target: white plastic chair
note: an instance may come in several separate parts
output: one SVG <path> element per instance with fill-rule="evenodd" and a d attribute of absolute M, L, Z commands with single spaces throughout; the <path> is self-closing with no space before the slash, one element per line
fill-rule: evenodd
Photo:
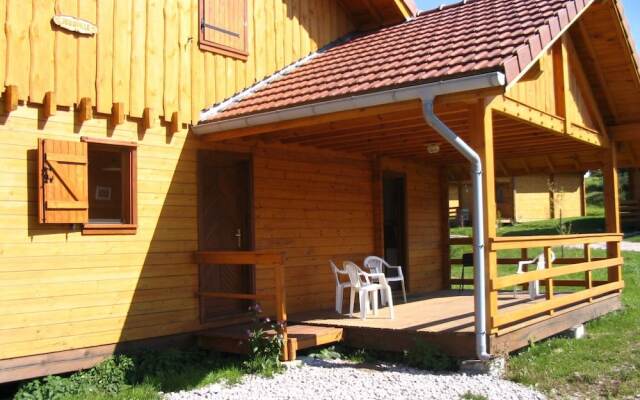
<path fill-rule="evenodd" d="M 343 296 L 344 289 L 352 287 L 350 281 L 344 281 L 344 282 L 340 280 L 340 275 L 348 275 L 346 271 L 339 269 L 331 259 L 330 264 L 336 283 L 336 290 L 335 309 L 337 313 L 342 314 Z"/>
<path fill-rule="evenodd" d="M 407 301 L 404 278 L 401 266 L 392 266 L 383 259 L 379 257 L 375 256 L 370 256 L 364 259 L 364 266 L 374 273 L 384 275 L 387 283 L 396 282 L 400 282 L 402 290 L 404 302 L 406 303 Z M 387 277 L 385 273 L 385 268 L 389 270 L 393 269 L 397 271 L 397 276 Z M 381 292 L 382 297 L 381 299 L 383 305 L 386 305 L 386 299 L 385 292 Z"/>
<path fill-rule="evenodd" d="M 524 266 L 529 265 L 536 264 L 536 270 L 543 270 L 546 266 L 546 262 L 545 258 L 544 253 L 538 254 L 538 256 L 531 260 L 520 261 L 518 264 L 517 274 L 524 274 Z M 528 289 L 530 298 L 533 299 L 537 298 L 540 294 L 539 285 L 539 281 L 535 281 L 529 282 Z M 554 252 L 551 252 L 551 261 L 552 263 L 556 260 L 556 256 Z M 514 299 L 517 295 L 517 284 L 514 288 Z"/>
<path fill-rule="evenodd" d="M 389 299 L 389 304 L 390 318 L 394 319 L 393 301 L 391 295 L 391 288 L 387 283 L 384 274 L 374 273 L 364 273 L 355 263 L 346 260 L 343 265 L 345 270 L 348 274 L 351 285 L 350 296 L 350 315 L 353 316 L 355 296 L 356 292 L 358 293 L 360 309 L 361 319 L 366 319 L 366 314 L 369 307 L 369 299 L 371 298 L 373 305 L 373 313 L 377 315 L 378 307 L 378 291 L 385 291 Z M 379 283 L 371 283 L 371 278 L 377 279 Z"/>

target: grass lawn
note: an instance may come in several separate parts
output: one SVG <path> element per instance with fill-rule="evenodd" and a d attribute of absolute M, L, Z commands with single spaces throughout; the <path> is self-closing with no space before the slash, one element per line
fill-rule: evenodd
<path fill-rule="evenodd" d="M 632 397 L 640 393 L 640 253 L 626 252 L 624 275 L 626 286 L 623 292 L 624 310 L 606 316 L 587 324 L 587 337 L 582 340 L 555 338 L 538 343 L 511 357 L 509 361 L 509 378 L 515 381 L 534 386 L 554 397 L 561 398 L 578 395 L 582 398 L 623 398 Z"/>
<path fill-rule="evenodd" d="M 523 236 L 546 235 L 555 235 L 559 234 L 559 223 L 557 219 L 552 219 L 500 226 L 498 229 L 498 236 Z M 593 215 L 584 217 L 564 218 L 563 223 L 566 231 L 571 234 L 592 233 L 604 232 L 604 220 L 602 216 Z M 470 236 L 472 233 L 472 227 L 455 227 L 451 229 L 451 235 L 457 235 Z"/>
<path fill-rule="evenodd" d="M 627 237 L 623 240 L 637 243 L 640 243 L 640 234 L 636 234 L 632 235 Z"/>

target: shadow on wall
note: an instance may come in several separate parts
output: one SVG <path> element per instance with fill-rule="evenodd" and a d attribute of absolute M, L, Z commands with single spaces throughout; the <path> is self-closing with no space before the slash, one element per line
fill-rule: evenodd
<path fill-rule="evenodd" d="M 138 234 L 130 238 L 132 242 L 139 243 L 139 248 L 131 249 L 142 262 L 140 271 L 132 291 L 127 294 L 128 309 L 119 340 L 121 342 L 193 332 L 200 328 L 197 296 L 198 278 L 194 255 L 197 248 L 197 142 L 192 133 L 182 130 L 171 143 L 146 145 L 146 133 L 140 142 L 141 148 L 138 152 Z M 191 338 L 177 336 L 170 341 L 177 343 L 189 342 Z M 147 341 L 148 346 L 167 344 L 164 340 Z M 118 345 L 118 350 L 125 350 L 129 347 L 126 343 Z M 157 132 L 169 131 L 164 124 Z"/>

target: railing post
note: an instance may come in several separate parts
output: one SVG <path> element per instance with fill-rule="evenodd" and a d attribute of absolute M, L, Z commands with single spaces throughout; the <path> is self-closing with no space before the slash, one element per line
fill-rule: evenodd
<path fill-rule="evenodd" d="M 554 296 L 554 282 L 552 278 L 545 279 L 546 285 L 546 290 L 545 292 L 546 300 L 552 300 Z M 544 251 L 545 265 L 547 269 L 551 269 L 553 267 L 552 256 L 552 252 L 551 247 L 546 246 L 548 247 L 544 247 Z M 555 314 L 555 310 L 550 310 L 549 312 L 550 316 Z"/>
<path fill-rule="evenodd" d="M 284 279 L 284 268 L 282 264 L 274 265 L 275 295 L 276 318 L 278 323 L 281 328 L 279 333 L 283 335 L 283 352 L 282 356 L 283 360 L 288 361 L 289 359 L 289 347 L 287 333 L 287 326 L 286 299 Z"/>
<path fill-rule="evenodd" d="M 605 150 L 603 173 L 604 183 L 603 189 L 604 195 L 605 215 L 606 231 L 609 233 L 621 233 L 619 202 L 619 185 L 617 169 L 617 151 L 616 146 L 613 142 L 609 148 Z M 621 256 L 620 242 L 607 242 L 607 256 L 610 258 L 616 258 Z M 622 281 L 622 265 L 609 268 L 608 273 L 608 282 Z"/>
<path fill-rule="evenodd" d="M 450 238 L 450 230 L 449 223 L 450 219 L 449 206 L 449 185 L 448 176 L 444 167 L 440 169 L 440 192 L 441 209 L 443 214 L 441 220 L 441 239 L 444 244 L 442 258 L 443 271 L 442 284 L 443 288 L 447 289 L 451 289 L 451 262 L 450 257 L 451 253 Z"/>
<path fill-rule="evenodd" d="M 528 248 L 522 248 L 521 251 L 521 259 L 524 260 L 528 260 L 529 258 L 528 252 Z M 530 288 L 529 287 L 530 283 L 524 283 L 523 286 L 523 290 L 526 291 Z M 527 266 L 525 266 L 525 271 L 523 272 L 528 272 L 528 270 L 529 270 Z"/>
<path fill-rule="evenodd" d="M 593 274 L 591 270 L 585 272 L 585 289 L 591 289 L 593 286 Z M 588 244 L 584 244 L 584 261 L 587 262 L 591 263 L 592 261 L 592 253 L 591 249 L 590 244 L 586 243 Z M 593 298 L 589 298 L 589 302 L 591 303 L 593 302 Z"/>

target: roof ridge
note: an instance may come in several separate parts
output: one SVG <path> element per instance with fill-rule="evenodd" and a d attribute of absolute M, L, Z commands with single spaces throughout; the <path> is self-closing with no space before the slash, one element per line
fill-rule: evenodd
<path fill-rule="evenodd" d="M 504 59 L 504 68 L 506 77 L 509 84 L 517 80 L 542 53 L 548 47 L 554 43 L 578 18 L 583 13 L 597 0 L 566 0 L 563 7 L 558 10 L 539 27 L 536 30 L 533 34 L 526 38 L 526 42 L 515 48 L 512 55 Z"/>
<path fill-rule="evenodd" d="M 292 63 L 277 71 L 248 87 L 234 94 L 228 98 L 222 101 L 202 110 L 200 114 L 200 121 L 204 121 L 213 117 L 217 114 L 224 111 L 233 104 L 241 101 L 248 96 L 294 71 L 332 48 L 348 41 L 354 37 L 353 33 L 349 33 L 331 42 L 323 47 Z"/>

